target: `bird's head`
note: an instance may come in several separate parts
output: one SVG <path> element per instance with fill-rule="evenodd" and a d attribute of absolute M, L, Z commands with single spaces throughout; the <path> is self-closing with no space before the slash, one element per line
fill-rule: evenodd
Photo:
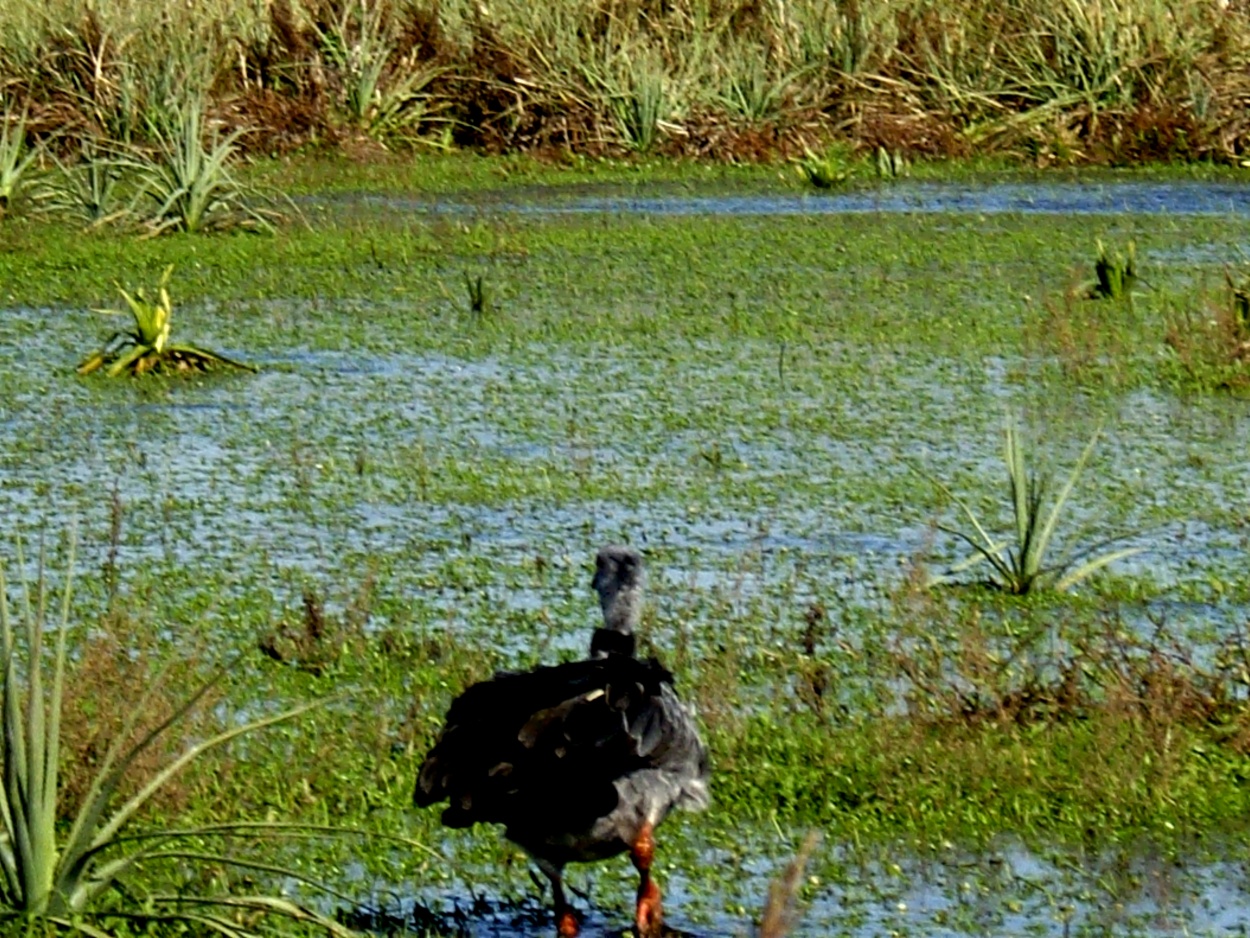
<path fill-rule="evenodd" d="M 598 595 L 604 618 L 604 628 L 632 635 L 641 615 L 642 595 L 645 580 L 642 557 L 637 551 L 627 547 L 614 545 L 601 548 L 596 557 L 596 567 L 592 585 Z"/>

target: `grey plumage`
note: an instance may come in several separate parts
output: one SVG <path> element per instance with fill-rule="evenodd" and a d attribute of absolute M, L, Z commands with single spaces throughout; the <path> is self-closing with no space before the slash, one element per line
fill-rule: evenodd
<path fill-rule="evenodd" d="M 641 555 L 626 547 L 606 547 L 597 554 L 593 585 L 599 596 L 605 624 L 595 630 L 588 659 L 521 672 L 503 672 L 468 689 L 452 703 L 439 738 L 422 763 L 413 799 L 419 806 L 448 801 L 441 820 L 449 826 L 464 827 L 481 821 L 504 824 L 506 836 L 528 851 L 552 880 L 561 935 L 576 934 L 576 918 L 563 899 L 561 876 L 565 863 L 602 859 L 630 850 L 643 878 L 639 890 L 639 928 L 644 928 L 644 890 L 651 897 L 646 927 L 659 929 L 659 893 L 649 877 L 651 832 L 675 806 L 696 810 L 708 806 L 708 757 L 691 714 L 673 690 L 673 676 L 655 659 L 634 659 L 634 632 L 640 617 L 644 579 Z"/>

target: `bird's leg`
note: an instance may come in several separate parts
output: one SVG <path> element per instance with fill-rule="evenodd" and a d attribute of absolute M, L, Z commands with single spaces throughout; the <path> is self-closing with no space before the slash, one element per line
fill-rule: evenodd
<path fill-rule="evenodd" d="M 653 826 L 648 822 L 643 825 L 631 848 L 631 858 L 640 878 L 637 895 L 636 916 L 636 938 L 656 938 L 661 934 L 662 918 L 660 890 L 651 877 L 650 870 L 654 854 Z"/>
<path fill-rule="evenodd" d="M 552 885 L 554 911 L 557 925 L 557 935 L 561 938 L 574 938 L 578 935 L 580 928 L 579 917 L 573 908 L 567 903 L 564 893 L 561 867 L 541 860 L 536 860 L 540 868 L 550 880 Z"/>

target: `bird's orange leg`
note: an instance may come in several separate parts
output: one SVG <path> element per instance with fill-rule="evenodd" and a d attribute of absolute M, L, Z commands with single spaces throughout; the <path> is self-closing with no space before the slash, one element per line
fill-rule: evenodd
<path fill-rule="evenodd" d="M 567 905 L 557 911 L 557 932 L 558 938 L 576 938 L 580 929 L 580 923 L 577 914 L 571 907 Z"/>
<path fill-rule="evenodd" d="M 636 938 L 658 938 L 662 929 L 661 892 L 651 877 L 650 871 L 654 854 L 654 841 L 652 824 L 645 823 L 631 848 L 631 859 L 640 876 L 637 898 L 635 927 L 636 931 Z"/>
<path fill-rule="evenodd" d="M 581 927 L 581 919 L 564 897 L 564 867 L 559 867 L 554 863 L 535 857 L 534 861 L 551 882 L 551 900 L 555 907 L 555 933 L 561 938 L 575 938 Z"/>
<path fill-rule="evenodd" d="M 539 866 L 548 877 L 552 884 L 554 910 L 556 921 L 558 938 L 576 938 L 580 929 L 580 919 L 574 909 L 567 903 L 564 893 L 562 882 L 562 871 L 561 867 L 539 861 Z"/>

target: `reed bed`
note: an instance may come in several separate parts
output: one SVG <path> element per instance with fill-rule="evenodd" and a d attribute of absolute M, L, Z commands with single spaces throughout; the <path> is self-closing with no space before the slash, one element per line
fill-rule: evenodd
<path fill-rule="evenodd" d="M 161 4 L 130 0 L 7 0 L 0 44 L 0 85 L 12 113 L 27 113 L 30 134 L 62 141 L 91 136 L 131 142 L 189 100 L 204 100 L 225 130 L 248 129 L 252 148 L 277 153 L 317 143 L 358 148 L 424 145 L 597 155 L 642 152 L 734 159 L 785 158 L 837 143 L 922 157 L 1005 151 L 1037 163 L 1134 162 L 1145 159 L 1240 160 L 1250 132 L 1250 5 L 1243 0 L 550 0 L 214 0 Z"/>

